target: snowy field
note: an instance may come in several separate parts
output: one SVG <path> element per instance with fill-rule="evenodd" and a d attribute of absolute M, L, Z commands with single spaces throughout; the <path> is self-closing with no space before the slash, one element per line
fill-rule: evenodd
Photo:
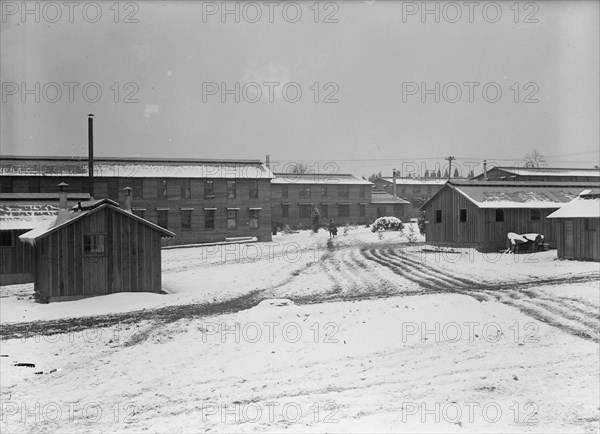
<path fill-rule="evenodd" d="M 119 294 L 74 301 L 45 304 L 36 302 L 31 284 L 0 288 L 0 317 L 3 339 L 0 345 L 1 432 L 282 432 L 598 432 L 600 408 L 600 309 L 600 263 L 555 260 L 556 251 L 513 255 L 483 254 L 470 249 L 434 251 L 421 240 L 415 245 L 407 245 L 407 233 L 386 232 L 380 236 L 365 228 L 351 228 L 345 236 L 342 229 L 330 247 L 326 232 L 276 235 L 273 242 L 163 250 L 163 294 Z"/>

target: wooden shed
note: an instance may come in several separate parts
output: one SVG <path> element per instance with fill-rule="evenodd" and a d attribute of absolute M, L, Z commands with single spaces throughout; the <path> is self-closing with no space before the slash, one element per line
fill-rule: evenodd
<path fill-rule="evenodd" d="M 379 217 L 388 216 L 396 217 L 404 221 L 409 220 L 409 213 L 408 208 L 410 202 L 383 191 L 372 190 L 371 195 L 371 200 L 369 204 L 367 213 L 370 220 L 373 221 Z"/>
<path fill-rule="evenodd" d="M 38 227 L 20 236 L 20 240 L 33 245 L 34 265 L 33 270 L 35 291 L 48 301 L 69 299 L 122 292 L 161 292 L 161 237 L 174 237 L 173 233 L 126 210 L 119 207 L 117 203 L 109 199 L 103 199 L 81 203 L 73 210 L 60 208 L 56 221 Z"/>
<path fill-rule="evenodd" d="M 54 193 L 2 193 L 0 200 L 0 285 L 19 284 L 33 282 L 33 267 L 32 246 L 19 241 L 19 236 L 42 224 L 55 221 L 59 208 L 59 192 Z M 88 193 L 67 193 L 67 205 L 74 205 L 80 201 L 89 201 L 91 198 Z"/>
<path fill-rule="evenodd" d="M 582 189 L 590 186 L 584 183 L 580 184 L 558 183 L 506 181 L 448 181 L 440 191 L 421 207 L 425 214 L 426 223 L 425 228 L 427 242 L 432 244 L 476 247 L 480 250 L 496 250 L 506 247 L 508 232 L 544 234 L 545 240 L 552 247 L 556 246 L 557 238 L 556 221 L 546 217 L 576 197 Z"/>
<path fill-rule="evenodd" d="M 558 258 L 592 261 L 600 262 L 600 190 L 585 190 L 575 199 L 551 214 L 548 218 L 557 220 L 557 254 Z"/>

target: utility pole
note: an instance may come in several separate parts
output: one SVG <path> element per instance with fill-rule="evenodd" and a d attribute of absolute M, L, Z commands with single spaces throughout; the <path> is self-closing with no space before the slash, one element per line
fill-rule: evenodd
<path fill-rule="evenodd" d="M 454 158 L 456 157 L 450 156 L 445 160 L 449 161 L 448 179 L 449 181 L 452 175 L 452 161 L 456 159 Z"/>

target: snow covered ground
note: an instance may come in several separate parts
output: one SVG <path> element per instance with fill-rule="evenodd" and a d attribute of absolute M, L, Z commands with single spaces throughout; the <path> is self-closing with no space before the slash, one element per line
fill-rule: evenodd
<path fill-rule="evenodd" d="M 600 408 L 599 295 L 600 264 L 555 260 L 556 251 L 524 255 L 484 255 L 466 248 L 458 253 L 425 253 L 422 246 L 405 246 L 406 237 L 396 233 L 374 234 L 362 227 L 340 235 L 328 249 L 326 233 L 277 235 L 272 242 L 245 247 L 173 249 L 163 251 L 163 294 L 120 294 L 68 302 L 41 304 L 32 299 L 31 284 L 1 287 L 0 312 L 2 335 L 11 337 L 0 342 L 1 432 L 247 432 L 252 431 L 337 432 L 598 432 Z"/>

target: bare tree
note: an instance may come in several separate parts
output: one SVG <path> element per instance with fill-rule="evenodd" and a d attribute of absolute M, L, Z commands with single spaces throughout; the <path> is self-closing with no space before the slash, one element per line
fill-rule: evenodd
<path fill-rule="evenodd" d="M 534 148 L 530 153 L 526 154 L 524 159 L 525 167 L 534 168 L 538 168 L 546 164 L 546 161 L 543 155 L 538 150 Z"/>

